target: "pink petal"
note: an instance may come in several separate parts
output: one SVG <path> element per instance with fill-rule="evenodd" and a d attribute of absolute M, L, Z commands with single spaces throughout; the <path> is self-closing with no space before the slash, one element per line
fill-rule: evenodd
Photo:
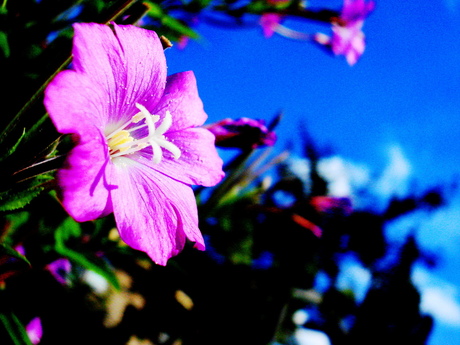
<path fill-rule="evenodd" d="M 270 38 L 274 34 L 276 29 L 279 25 L 281 22 L 282 16 L 278 14 L 274 13 L 264 13 L 263 15 L 262 13 L 260 20 L 260 24 L 262 27 L 263 33 L 265 38 Z"/>
<path fill-rule="evenodd" d="M 40 317 L 34 317 L 29 323 L 26 327 L 26 331 L 32 344 L 36 345 L 40 343 L 43 333 Z"/>
<path fill-rule="evenodd" d="M 188 186 L 165 176 L 128 158 L 121 158 L 124 162 L 109 166 L 111 179 L 120 187 L 111 191 L 113 200 L 115 217 L 121 238 L 132 248 L 146 252 L 155 263 L 162 265 L 166 265 L 168 259 L 178 254 L 183 248 L 187 238 L 192 241 L 199 250 L 204 250 L 204 241 L 198 227 L 198 219 L 196 202 L 193 190 Z"/>
<path fill-rule="evenodd" d="M 213 186 L 219 182 L 223 178 L 224 174 L 222 169 L 223 161 L 219 156 L 214 145 L 214 134 L 203 128 L 190 128 L 183 131 L 174 132 L 167 135 L 168 139 L 178 146 L 181 151 L 181 155 L 179 159 L 174 159 L 166 150 L 164 153 L 164 158 L 160 163 L 155 165 L 150 161 L 143 161 L 144 164 L 149 165 L 154 169 L 172 178 L 187 184 L 209 186 Z"/>
<path fill-rule="evenodd" d="M 173 118 L 173 122 L 169 132 L 184 129 L 191 127 L 201 126 L 207 120 L 207 115 L 204 111 L 202 102 L 199 96 L 195 77 L 193 71 L 189 71 L 175 74 L 168 76 L 165 90 L 162 98 L 158 104 L 153 109 L 152 114 L 155 114 L 163 116 L 166 111 L 169 110 Z"/>
<path fill-rule="evenodd" d="M 112 207 L 109 195 L 109 190 L 114 187 L 107 182 L 105 171 L 106 165 L 110 164 L 108 158 L 107 146 L 102 133 L 92 126 L 87 124 L 87 131 L 81 134 L 77 144 L 72 150 L 68 156 L 64 166 L 58 171 L 57 178 L 60 189 L 63 206 L 70 215 L 77 221 L 84 221 L 93 220 L 111 213 Z"/>
<path fill-rule="evenodd" d="M 77 221 L 83 221 L 92 220 L 111 212 L 111 205 L 109 198 L 108 186 L 104 178 L 104 168 L 108 158 L 107 145 L 102 133 L 102 129 L 105 124 L 107 108 L 106 94 L 100 89 L 85 75 L 70 70 L 59 73 L 46 89 L 44 103 L 54 124 L 59 132 L 65 134 L 73 134 L 77 144 L 70 153 L 62 169 L 58 171 L 57 178 L 63 205 L 67 212 Z"/>
<path fill-rule="evenodd" d="M 48 86 L 45 91 L 45 96 L 44 103 L 51 119 L 59 132 L 64 134 L 79 133 L 85 132 L 88 125 L 95 126 L 102 129 L 106 123 L 109 110 L 108 105 L 108 95 L 104 90 L 100 88 L 87 76 L 68 69 L 58 74 Z"/>
<path fill-rule="evenodd" d="M 156 104 L 162 96 L 166 81 L 166 61 L 162 45 L 156 33 L 152 31 L 132 26 L 114 25 L 114 31 L 106 25 L 91 23 L 78 23 L 73 25 L 75 30 L 73 54 L 74 58 L 73 65 L 77 71 L 86 75 L 90 78 L 95 88 L 100 88 L 108 95 L 109 111 L 106 115 L 110 117 L 110 122 L 123 121 L 138 112 L 135 103 L 140 103 L 149 108 Z"/>

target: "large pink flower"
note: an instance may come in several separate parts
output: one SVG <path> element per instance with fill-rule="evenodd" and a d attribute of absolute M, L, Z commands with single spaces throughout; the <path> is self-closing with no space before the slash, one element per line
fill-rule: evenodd
<path fill-rule="evenodd" d="M 157 264 L 165 265 L 168 259 L 181 251 L 188 237 L 200 251 L 204 249 L 204 242 L 198 227 L 197 205 L 191 185 L 213 186 L 223 178 L 222 161 L 217 154 L 212 133 L 200 127 L 207 118 L 197 91 L 195 78 L 192 72 L 178 73 L 167 77 L 165 55 L 160 41 L 155 32 L 131 26 L 113 25 L 113 27 L 92 23 L 74 24 L 73 69 L 60 72 L 45 90 L 45 105 L 59 133 L 75 135 L 76 145 L 70 153 L 64 166 L 58 171 L 57 178 L 60 186 L 63 206 L 76 221 L 92 220 L 113 212 L 122 239 L 133 248 L 146 252 Z"/>

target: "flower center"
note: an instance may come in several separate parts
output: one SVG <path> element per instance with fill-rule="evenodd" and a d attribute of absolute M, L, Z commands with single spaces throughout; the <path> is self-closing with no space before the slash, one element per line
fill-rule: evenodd
<path fill-rule="evenodd" d="M 166 138 L 164 134 L 170 127 L 172 123 L 172 117 L 169 111 L 166 111 L 163 121 L 156 127 L 157 123 L 161 118 L 157 115 L 153 115 L 142 105 L 136 103 L 136 106 L 140 111 L 129 120 L 106 136 L 110 156 L 112 159 L 118 157 L 123 156 L 137 152 L 149 146 L 152 148 L 153 152 L 152 162 L 156 164 L 160 162 L 163 156 L 162 148 L 168 150 L 176 160 L 180 157 L 181 153 L 180 149 Z M 132 134 L 142 128 L 148 128 L 148 134 L 141 138 L 135 138 Z M 136 126 L 130 126 L 130 125 L 139 123 L 145 119 L 144 123 Z"/>

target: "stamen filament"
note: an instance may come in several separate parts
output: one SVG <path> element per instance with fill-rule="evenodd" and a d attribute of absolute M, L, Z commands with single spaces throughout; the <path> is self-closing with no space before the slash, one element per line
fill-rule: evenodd
<path fill-rule="evenodd" d="M 136 107 L 141 111 L 135 115 L 128 121 L 110 133 L 106 137 L 109 148 L 110 157 L 113 158 L 135 153 L 149 146 L 152 148 L 153 155 L 152 160 L 154 164 L 158 164 L 163 159 L 163 153 L 162 149 L 168 150 L 176 160 L 181 157 L 181 151 L 176 145 L 169 141 L 164 135 L 172 124 L 172 117 L 169 111 L 166 111 L 165 115 L 161 123 L 156 127 L 157 122 L 160 120 L 160 116 L 151 114 L 144 106 L 136 103 Z M 134 132 L 145 127 L 149 128 L 147 136 L 138 139 L 132 136 Z M 143 124 L 129 128 L 129 124 L 137 123 L 145 119 Z"/>

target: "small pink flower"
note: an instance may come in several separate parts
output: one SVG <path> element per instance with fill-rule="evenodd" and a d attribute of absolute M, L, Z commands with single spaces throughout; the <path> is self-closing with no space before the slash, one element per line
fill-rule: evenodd
<path fill-rule="evenodd" d="M 321 33 L 314 35 L 313 39 L 318 43 L 329 48 L 336 55 L 344 55 L 349 65 L 353 65 L 359 60 L 365 49 L 365 36 L 361 29 L 362 29 L 365 19 L 373 10 L 375 6 L 373 1 L 367 2 L 364 0 L 344 0 L 344 2 L 341 14 L 336 23 L 333 23 L 332 30 L 333 33 L 331 37 Z"/>
<path fill-rule="evenodd" d="M 216 146 L 231 148 L 255 148 L 265 146 L 273 146 L 276 141 L 276 134 L 267 128 L 263 120 L 256 120 L 248 118 L 232 119 L 228 118 L 207 126 L 206 128 L 214 134 L 216 138 Z"/>
<path fill-rule="evenodd" d="M 68 283 L 67 276 L 70 273 L 71 269 L 71 264 L 69 260 L 65 258 L 60 258 L 50 263 L 46 266 L 46 268 L 60 284 L 65 285 Z"/>
<path fill-rule="evenodd" d="M 315 196 L 311 198 L 310 203 L 318 213 L 335 213 L 347 215 L 351 214 L 353 209 L 352 204 L 350 199 L 346 197 L 319 196 Z"/>
<path fill-rule="evenodd" d="M 264 13 L 263 15 L 262 13 L 260 20 L 260 24 L 262 28 L 264 37 L 267 38 L 271 38 L 276 31 L 276 28 L 280 25 L 282 17 L 280 14 L 274 13 Z"/>
<path fill-rule="evenodd" d="M 29 323 L 26 327 L 26 332 L 30 339 L 31 343 L 35 345 L 38 344 L 41 340 L 43 333 L 40 317 L 34 317 Z"/>
<path fill-rule="evenodd" d="M 68 155 L 65 165 L 58 171 L 57 178 L 64 208 L 76 221 L 88 221 L 113 213 L 122 239 L 133 248 L 146 252 L 157 264 L 165 265 L 168 259 L 181 251 L 188 237 L 200 251 L 205 247 L 198 225 L 197 205 L 191 185 L 213 186 L 223 178 L 222 162 L 214 146 L 214 134 L 201 127 L 207 117 L 197 91 L 196 81 L 193 72 L 178 73 L 167 77 L 165 55 L 160 40 L 155 32 L 128 25 L 104 25 L 92 23 L 74 24 L 73 69 L 60 72 L 46 89 L 44 102 L 54 124 L 60 133 L 73 135 L 77 144 Z"/>

